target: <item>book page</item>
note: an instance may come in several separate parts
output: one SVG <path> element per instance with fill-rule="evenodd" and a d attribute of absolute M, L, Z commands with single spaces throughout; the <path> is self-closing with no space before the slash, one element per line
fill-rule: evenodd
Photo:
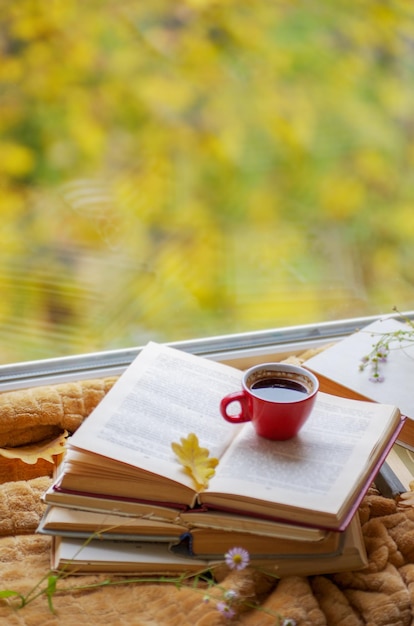
<path fill-rule="evenodd" d="M 313 412 L 298 435 L 287 441 L 270 441 L 257 436 L 251 425 L 247 424 L 221 460 L 215 476 L 210 482 L 210 492 L 230 493 L 243 497 L 267 500 L 292 506 L 335 512 L 342 504 L 346 495 L 359 482 L 373 452 L 392 423 L 395 430 L 394 407 L 338 398 L 319 392 Z"/>
<path fill-rule="evenodd" d="M 88 543 L 81 539 L 59 537 L 55 539 L 52 555 L 52 567 L 55 569 L 67 563 L 71 564 L 75 568 L 83 563 L 87 565 L 100 564 L 133 564 L 140 565 L 144 571 L 151 569 L 151 565 L 160 566 L 162 571 L 174 570 L 177 565 L 184 571 L 202 570 L 208 566 L 207 561 L 177 555 L 171 552 L 165 543 L 104 541 L 93 540 Z"/>
<path fill-rule="evenodd" d="M 226 422 L 221 415 L 219 409 L 220 400 L 226 394 L 240 389 L 242 372 L 228 366 L 161 345 L 149 343 L 124 373 L 98 406 L 70 439 L 70 446 L 92 452 L 160 474 L 192 486 L 192 481 L 184 474 L 171 448 L 171 442 L 178 442 L 192 432 L 196 434 L 202 447 L 208 448 L 211 456 L 220 458 L 240 427 Z"/>

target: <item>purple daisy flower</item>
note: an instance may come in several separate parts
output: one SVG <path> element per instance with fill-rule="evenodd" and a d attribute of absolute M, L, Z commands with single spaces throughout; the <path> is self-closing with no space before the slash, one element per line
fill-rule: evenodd
<path fill-rule="evenodd" d="M 380 376 L 379 374 L 373 374 L 369 379 L 370 382 L 379 383 L 380 383 L 384 381 L 384 376 Z"/>
<path fill-rule="evenodd" d="M 230 619 L 235 616 L 235 610 L 230 607 L 226 602 L 222 601 L 221 601 L 217 603 L 217 610 L 225 617 L 229 619 Z"/>
<path fill-rule="evenodd" d="M 249 563 L 250 557 L 248 551 L 240 547 L 234 547 L 229 550 L 225 555 L 225 559 L 226 563 L 230 569 L 243 570 Z"/>

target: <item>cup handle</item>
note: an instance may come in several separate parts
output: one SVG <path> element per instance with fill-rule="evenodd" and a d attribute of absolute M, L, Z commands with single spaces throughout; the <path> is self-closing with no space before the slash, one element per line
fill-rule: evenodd
<path fill-rule="evenodd" d="M 248 398 L 244 391 L 232 392 L 234 393 L 229 394 L 222 399 L 220 403 L 220 410 L 222 415 L 228 422 L 236 424 L 246 422 L 251 420 L 248 409 Z M 227 411 L 228 406 L 234 402 L 239 402 L 241 411 L 237 414 L 229 414 Z"/>

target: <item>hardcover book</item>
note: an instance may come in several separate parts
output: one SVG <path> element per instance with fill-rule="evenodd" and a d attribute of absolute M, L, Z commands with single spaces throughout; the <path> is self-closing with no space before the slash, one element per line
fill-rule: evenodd
<path fill-rule="evenodd" d="M 171 347 L 150 343 L 140 353 L 97 407 L 71 438 L 61 472 L 53 487 L 53 492 L 60 492 L 62 505 L 65 495 L 83 494 L 97 504 L 108 498 L 121 502 L 145 504 L 187 511 L 206 509 L 333 530 L 344 530 L 350 522 L 362 498 L 402 427 L 404 419 L 396 406 L 341 398 L 320 392 L 311 415 L 298 435 L 287 441 L 272 441 L 258 437 L 250 423 L 239 425 L 228 424 L 221 416 L 219 410 L 220 399 L 229 392 L 240 388 L 242 372 L 226 365 L 183 352 Z M 193 482 L 173 453 L 170 443 L 177 442 L 190 433 L 195 433 L 203 447 L 220 461 L 205 490 L 195 489 Z"/>
<path fill-rule="evenodd" d="M 273 535 L 244 531 L 235 531 L 203 526 L 188 527 L 170 522 L 160 522 L 152 519 L 84 511 L 52 506 L 48 508 L 38 528 L 38 532 L 55 536 L 69 537 L 86 540 L 95 534 L 97 539 L 130 542 L 166 543 L 174 553 L 201 558 L 218 559 L 234 546 L 241 546 L 249 552 L 252 557 L 275 557 L 321 555 L 332 556 L 341 552 L 345 533 L 332 531 L 310 534 L 294 538 L 289 537 L 286 531 L 277 535 L 277 530 L 280 525 L 274 523 L 275 529 Z"/>
<path fill-rule="evenodd" d="M 403 342 L 401 347 L 397 341 L 391 341 L 389 354 L 385 362 L 380 363 L 380 382 L 372 382 L 369 366 L 361 371 L 359 366 L 363 358 L 370 353 L 377 341 L 387 333 L 406 331 L 411 328 L 404 323 L 391 318 L 386 318 L 374 322 L 315 355 L 302 364 L 318 376 L 321 391 L 341 396 L 396 405 L 407 418 L 398 438 L 398 442 L 414 448 L 414 396 L 412 388 L 414 377 L 414 343 L 408 344 Z"/>
<path fill-rule="evenodd" d="M 225 568 L 222 554 L 219 561 L 208 558 L 190 558 L 174 552 L 166 542 L 143 542 L 103 541 L 96 539 L 86 542 L 82 539 L 57 536 L 54 540 L 51 556 L 51 569 L 77 573 L 108 573 L 144 575 L 149 574 L 165 575 L 182 574 L 195 574 L 209 568 L 220 578 L 220 569 Z M 274 555 L 264 555 L 250 560 L 250 564 L 264 572 L 280 577 L 290 575 L 311 575 L 361 569 L 367 564 L 367 558 L 359 522 L 355 517 L 342 536 L 340 548 L 329 553 L 310 553 L 304 554 L 292 553 L 279 554 L 276 559 Z"/>

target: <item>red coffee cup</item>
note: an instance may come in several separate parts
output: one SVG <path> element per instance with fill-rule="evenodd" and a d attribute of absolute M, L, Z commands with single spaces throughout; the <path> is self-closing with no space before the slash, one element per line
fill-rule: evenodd
<path fill-rule="evenodd" d="M 226 395 L 220 403 L 220 410 L 224 418 L 228 421 L 236 424 L 251 421 L 258 435 L 273 440 L 288 440 L 297 434 L 310 415 L 319 387 L 319 382 L 315 375 L 304 368 L 295 365 L 279 363 L 266 363 L 252 367 L 245 372 L 242 379 L 242 390 Z M 238 413 L 231 413 L 231 406 L 234 402 L 239 404 L 240 409 Z"/>

